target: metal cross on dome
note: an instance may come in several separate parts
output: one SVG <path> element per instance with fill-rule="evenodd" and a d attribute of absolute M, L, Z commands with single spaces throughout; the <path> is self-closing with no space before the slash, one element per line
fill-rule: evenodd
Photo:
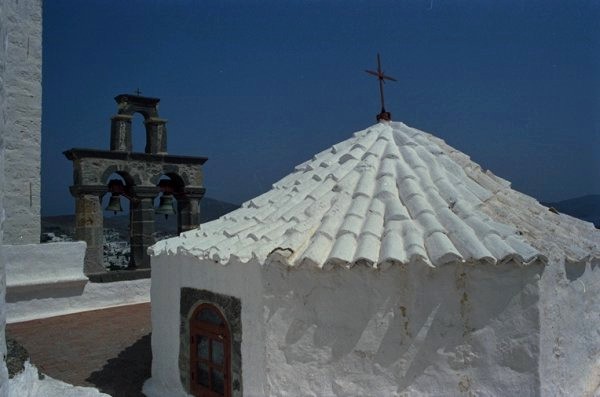
<path fill-rule="evenodd" d="M 377 71 L 365 70 L 368 73 L 377 77 L 379 81 L 380 94 L 381 102 L 381 113 L 377 115 L 377 120 L 391 120 L 391 114 L 385 110 L 384 95 L 383 85 L 385 80 L 396 81 L 396 79 L 390 76 L 385 75 L 381 68 L 380 56 L 378 52 L 377 57 L 377 62 L 378 66 Z"/>

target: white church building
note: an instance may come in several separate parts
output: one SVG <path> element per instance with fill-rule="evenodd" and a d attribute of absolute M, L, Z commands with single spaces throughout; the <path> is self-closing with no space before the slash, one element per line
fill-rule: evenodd
<path fill-rule="evenodd" d="M 420 395 L 437 396 L 498 395 L 511 396 L 600 395 L 600 232 L 591 224 L 549 210 L 534 199 L 511 189 L 510 183 L 485 170 L 435 136 L 396 122 L 381 122 L 314 156 L 264 193 L 228 215 L 152 247 L 152 376 L 143 387 L 147 396 L 387 396 Z"/>

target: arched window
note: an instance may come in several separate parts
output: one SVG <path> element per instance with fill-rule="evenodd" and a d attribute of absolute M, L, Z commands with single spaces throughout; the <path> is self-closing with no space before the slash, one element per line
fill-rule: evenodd
<path fill-rule="evenodd" d="M 231 366 L 230 362 L 231 340 L 228 325 L 223 315 L 215 306 L 208 304 L 201 304 L 194 312 L 190 320 L 190 361 L 191 390 L 194 396 L 203 397 L 231 396 Z"/>

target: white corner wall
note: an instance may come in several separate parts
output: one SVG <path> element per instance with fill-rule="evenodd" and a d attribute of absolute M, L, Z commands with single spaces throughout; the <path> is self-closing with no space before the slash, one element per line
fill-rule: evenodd
<path fill-rule="evenodd" d="M 83 289 L 78 295 L 58 296 L 16 301 L 7 303 L 6 308 L 6 318 L 8 323 L 13 323 L 81 312 L 142 303 L 150 302 L 150 279 L 135 280 L 105 283 L 87 283 Z"/>
<path fill-rule="evenodd" d="M 76 241 L 78 242 L 66 242 L 41 244 L 7 245 L 3 247 L 6 270 L 7 302 L 13 302 L 20 300 L 28 300 L 38 298 L 80 295 L 88 279 L 83 273 L 86 242 Z"/>
<path fill-rule="evenodd" d="M 6 73 L 8 22 L 9 14 L 8 5 L 5 1 L 0 1 L 0 355 L 2 358 L 0 361 L 0 397 L 8 397 L 8 390 L 9 386 L 8 373 L 5 361 L 7 352 L 5 337 L 6 309 L 5 302 L 6 281 L 5 276 L 5 266 L 2 257 L 2 247 L 4 224 L 4 194 L 5 186 L 4 167 L 5 139 L 7 132 L 6 82 L 7 73 Z"/>
<path fill-rule="evenodd" d="M 435 270 L 413 265 L 405 269 L 395 266 L 385 271 L 362 268 L 340 269 L 328 272 L 298 269 L 286 269 L 270 266 L 264 269 L 266 346 L 267 350 L 265 395 L 274 396 L 306 395 L 337 396 L 442 395 L 446 396 L 483 395 L 540 395 L 539 362 L 539 275 L 542 267 L 537 265 L 525 268 L 512 265 L 485 266 L 449 265 Z"/>
<path fill-rule="evenodd" d="M 542 277 L 542 294 L 541 305 L 542 319 L 540 372 L 543 396 L 600 396 L 600 260 L 571 263 L 565 261 L 559 250 L 553 249 L 550 256 L 551 260 Z"/>
<path fill-rule="evenodd" d="M 152 313 L 152 377 L 144 385 L 143 391 L 148 397 L 177 396 L 187 396 L 181 383 L 179 371 L 180 325 L 180 289 L 184 287 L 208 290 L 217 293 L 236 297 L 241 300 L 242 330 L 242 362 L 243 392 L 244 396 L 265 396 L 263 381 L 265 361 L 264 340 L 264 329 L 262 319 L 262 288 L 260 278 L 260 264 L 253 262 L 245 264 L 235 263 L 225 266 L 209 261 L 200 261 L 195 257 L 180 255 L 160 255 L 152 257 L 152 282 L 151 291 Z"/>
<path fill-rule="evenodd" d="M 2 23 L 3 29 L 2 45 L 5 46 L 2 59 L 6 59 L 1 84 L 4 88 L 3 119 L 3 135 L 5 154 L 5 170 L 10 176 L 4 180 L 4 206 L 6 217 L 4 228 L 4 244 L 40 243 L 40 199 L 41 181 L 40 170 L 41 154 L 42 46 L 42 0 L 3 0 L 2 5 Z"/>

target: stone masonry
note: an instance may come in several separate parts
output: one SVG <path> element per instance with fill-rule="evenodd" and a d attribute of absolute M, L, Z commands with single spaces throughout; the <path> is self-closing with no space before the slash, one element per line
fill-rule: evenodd
<path fill-rule="evenodd" d="M 10 178 L 5 179 L 4 194 L 4 209 L 6 214 L 3 244 L 27 244 L 40 242 L 40 198 L 41 182 L 40 173 L 41 151 L 40 147 L 41 139 L 42 17 L 42 0 L 7 0 L 2 2 L 2 60 L 5 61 L 0 83 L 4 90 L 2 110 L 5 154 L 5 169 L 10 170 Z"/>
<path fill-rule="evenodd" d="M 242 384 L 242 354 L 241 350 L 242 336 L 242 324 L 241 317 L 242 305 L 241 300 L 235 297 L 216 293 L 206 290 L 202 290 L 191 288 L 182 288 L 180 292 L 180 334 L 179 365 L 181 382 L 187 392 L 190 392 L 190 323 L 191 317 L 195 309 L 202 303 L 209 303 L 219 308 L 223 314 L 229 326 L 232 339 L 231 363 L 232 387 L 232 397 L 239 397 L 243 396 Z"/>
<path fill-rule="evenodd" d="M 172 192 L 177 202 L 178 231 L 182 232 L 195 228 L 199 225 L 199 202 L 204 193 L 201 165 L 207 160 L 203 157 L 177 156 L 167 154 L 167 141 L 166 120 L 159 118 L 157 107 L 160 99 L 126 94 L 122 94 L 115 97 L 118 107 L 118 114 L 111 119 L 111 129 L 110 150 L 80 149 L 71 149 L 63 153 L 69 160 L 73 161 L 74 173 L 74 182 L 70 189 L 76 201 L 76 238 L 87 242 L 85 265 L 85 274 L 103 272 L 103 210 L 101 206 L 102 197 L 109 192 L 109 180 L 115 173 L 125 181 L 122 195 L 130 200 L 130 220 L 131 268 L 148 268 L 151 263 L 146 249 L 154 243 L 154 220 L 155 216 L 154 201 L 161 191 L 159 184 L 161 177 L 168 177 L 172 184 Z M 146 131 L 146 142 L 145 153 L 132 153 L 131 122 L 134 112 L 144 115 Z"/>

